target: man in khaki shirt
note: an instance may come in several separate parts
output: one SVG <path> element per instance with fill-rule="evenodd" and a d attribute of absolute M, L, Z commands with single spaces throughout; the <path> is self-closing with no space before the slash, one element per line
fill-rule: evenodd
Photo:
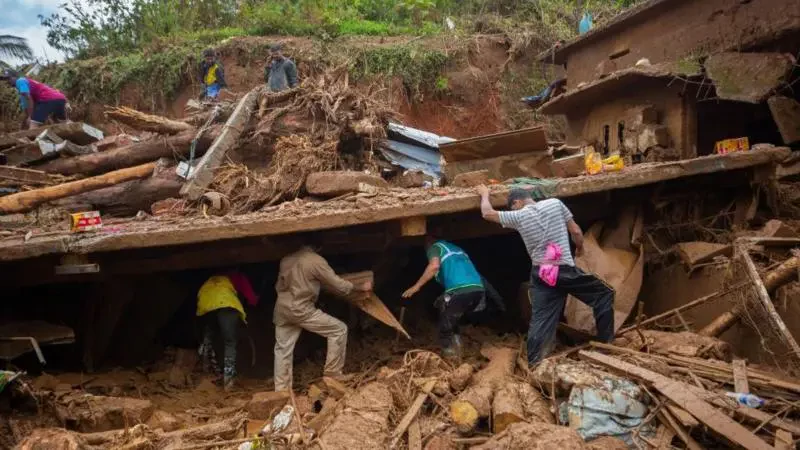
<path fill-rule="evenodd" d="M 344 367 L 347 337 L 347 327 L 345 323 L 321 311 L 315 304 L 318 298 L 321 286 L 338 296 L 346 296 L 354 290 L 369 291 L 373 288 L 370 281 L 358 286 L 337 276 L 326 260 L 309 247 L 305 247 L 281 259 L 278 279 L 276 284 L 277 298 L 274 310 L 274 322 L 276 329 L 274 373 L 275 391 L 291 390 L 292 382 L 293 350 L 303 328 L 328 339 L 327 356 L 324 371 L 325 375 L 341 375 Z"/>

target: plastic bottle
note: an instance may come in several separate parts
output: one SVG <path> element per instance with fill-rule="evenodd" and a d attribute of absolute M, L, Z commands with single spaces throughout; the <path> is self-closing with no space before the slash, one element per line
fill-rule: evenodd
<path fill-rule="evenodd" d="M 739 393 L 733 392 L 727 392 L 726 395 L 731 398 L 737 401 L 737 403 L 753 408 L 759 408 L 764 405 L 765 401 L 759 397 L 752 394 Z"/>

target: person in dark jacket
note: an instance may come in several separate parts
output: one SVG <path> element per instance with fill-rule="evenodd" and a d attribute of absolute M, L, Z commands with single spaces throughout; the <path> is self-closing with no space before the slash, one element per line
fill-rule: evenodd
<path fill-rule="evenodd" d="M 200 64 L 198 73 L 200 82 L 202 87 L 201 99 L 209 99 L 213 101 L 217 100 L 221 89 L 227 87 L 224 76 L 224 69 L 222 63 L 217 60 L 215 53 L 213 49 L 206 49 L 203 53 L 203 60 Z"/>
<path fill-rule="evenodd" d="M 282 45 L 276 44 L 270 48 L 270 61 L 265 67 L 264 76 L 264 80 L 271 92 L 278 92 L 295 87 L 298 83 L 297 69 L 295 63 L 290 59 L 285 57 L 282 52 Z"/>

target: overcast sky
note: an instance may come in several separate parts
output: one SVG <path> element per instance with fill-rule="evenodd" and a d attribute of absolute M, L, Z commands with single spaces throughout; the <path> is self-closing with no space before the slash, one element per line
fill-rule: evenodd
<path fill-rule="evenodd" d="M 66 0 L 0 0 L 0 34 L 9 34 L 26 38 L 34 53 L 37 57 L 60 61 L 65 58 L 62 54 L 48 45 L 46 41 L 46 29 L 40 25 L 38 15 L 48 16 L 57 10 Z"/>

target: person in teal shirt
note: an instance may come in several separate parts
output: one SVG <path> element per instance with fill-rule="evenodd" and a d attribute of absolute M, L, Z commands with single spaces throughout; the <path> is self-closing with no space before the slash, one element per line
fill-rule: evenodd
<path fill-rule="evenodd" d="M 437 240 L 430 236 L 426 236 L 426 243 L 428 264 L 425 270 L 416 283 L 403 293 L 403 298 L 411 298 L 427 283 L 434 278 L 444 287 L 445 293 L 438 298 L 435 304 L 439 312 L 439 336 L 443 354 L 448 357 L 459 356 L 461 349 L 461 340 L 459 334 L 459 322 L 464 315 L 473 312 L 481 306 L 485 306 L 485 288 L 484 281 L 474 266 L 469 257 L 461 248 L 449 242 L 442 240 Z"/>

